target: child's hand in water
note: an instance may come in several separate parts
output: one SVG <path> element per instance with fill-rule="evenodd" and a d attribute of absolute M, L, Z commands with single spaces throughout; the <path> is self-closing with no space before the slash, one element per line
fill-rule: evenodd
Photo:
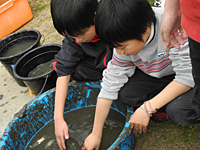
<path fill-rule="evenodd" d="M 68 128 L 67 123 L 63 120 L 65 119 L 54 119 L 55 129 L 55 134 L 58 146 L 59 146 L 60 150 L 62 150 L 66 149 L 65 140 L 65 139 L 69 139 Z"/>
<path fill-rule="evenodd" d="M 81 150 L 99 150 L 100 145 L 101 141 L 101 137 L 99 137 L 95 135 L 92 133 L 85 139 L 85 140 Z"/>

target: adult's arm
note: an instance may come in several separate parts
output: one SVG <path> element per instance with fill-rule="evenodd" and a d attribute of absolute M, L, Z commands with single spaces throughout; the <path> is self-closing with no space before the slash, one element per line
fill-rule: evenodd
<path fill-rule="evenodd" d="M 184 43 L 184 42 L 180 36 L 179 33 L 179 31 L 183 38 L 187 37 L 186 36 L 186 33 L 184 29 L 181 26 L 181 16 L 182 14 L 180 6 L 180 0 L 165 0 L 165 7 L 163 19 L 162 24 L 160 29 L 161 35 L 161 40 L 165 48 L 165 49 L 169 50 L 169 44 L 173 45 L 175 48 L 180 49 L 179 42 L 182 46 Z"/>

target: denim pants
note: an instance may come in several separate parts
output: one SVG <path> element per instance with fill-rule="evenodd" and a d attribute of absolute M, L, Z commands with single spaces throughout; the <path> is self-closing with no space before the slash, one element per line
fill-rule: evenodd
<path fill-rule="evenodd" d="M 190 38 L 189 37 L 189 42 L 190 54 L 192 65 L 192 72 L 196 87 L 195 96 L 194 94 L 193 102 L 194 108 L 196 112 L 200 115 L 200 43 L 197 42 Z"/>
<path fill-rule="evenodd" d="M 160 92 L 173 80 L 175 75 L 170 75 L 160 78 L 156 78 L 148 75 L 141 71 L 140 69 L 136 68 L 135 74 L 134 74 L 119 92 L 118 100 L 127 105 L 134 108 L 138 108 L 139 106 L 143 104 L 143 102 L 152 98 L 158 94 Z M 177 123 L 184 124 L 193 124 L 200 123 L 199 117 L 195 110 L 194 109 L 192 102 L 196 89 L 194 88 L 193 88 L 179 96 L 166 105 L 162 107 L 159 111 L 166 111 L 169 120 L 172 120 Z"/>

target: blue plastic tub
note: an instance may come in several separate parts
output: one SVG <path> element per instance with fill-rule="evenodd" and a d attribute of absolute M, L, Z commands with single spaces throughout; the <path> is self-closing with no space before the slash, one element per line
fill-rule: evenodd
<path fill-rule="evenodd" d="M 38 131 L 51 121 L 52 121 L 54 113 L 54 105 L 55 87 L 54 89 L 49 90 L 33 100 L 29 103 L 24 106 L 12 119 L 6 128 L 1 138 L 0 143 L 0 150 L 24 150 L 32 138 L 36 135 Z M 84 82 L 80 83 L 76 82 L 70 82 L 68 90 L 69 92 L 67 97 L 66 104 L 64 112 L 70 111 L 84 107 L 87 107 L 96 105 L 96 98 L 98 94 L 101 87 L 98 82 Z M 120 134 L 116 140 L 107 150 L 116 150 L 114 149 L 123 150 L 134 150 L 134 138 L 133 133 L 129 134 L 128 135 L 129 125 L 128 121 L 132 113 L 131 111 L 127 110 L 127 108 L 123 105 L 117 101 L 114 101 L 112 108 L 118 111 L 126 117 L 126 122 L 124 123 L 124 127 Z"/>

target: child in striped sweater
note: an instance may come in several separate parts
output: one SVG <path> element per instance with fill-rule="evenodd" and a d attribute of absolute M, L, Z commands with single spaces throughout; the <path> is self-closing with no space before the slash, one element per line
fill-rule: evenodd
<path fill-rule="evenodd" d="M 130 124 L 132 129 L 134 128 L 135 132 L 140 134 L 147 131 L 147 127 L 152 114 L 154 114 L 158 111 L 167 113 L 167 118 L 181 124 L 194 124 L 200 122 L 199 117 L 195 111 L 194 111 L 191 99 L 194 95 L 194 83 L 192 75 L 192 71 L 191 62 L 189 54 L 188 39 L 183 39 L 185 43 L 179 50 L 171 46 L 169 53 L 163 46 L 160 37 L 160 29 L 163 13 L 162 8 L 152 8 L 146 0 L 102 0 L 99 4 L 95 19 L 97 35 L 108 45 L 115 47 L 112 58 L 108 65 L 107 69 L 104 70 L 103 75 L 102 88 L 98 96 L 94 124 L 92 132 L 86 139 L 82 149 L 92 150 L 93 149 L 99 149 L 102 135 L 103 126 L 110 109 L 113 100 L 119 100 L 124 104 L 134 108 L 135 111 L 130 120 Z"/>

